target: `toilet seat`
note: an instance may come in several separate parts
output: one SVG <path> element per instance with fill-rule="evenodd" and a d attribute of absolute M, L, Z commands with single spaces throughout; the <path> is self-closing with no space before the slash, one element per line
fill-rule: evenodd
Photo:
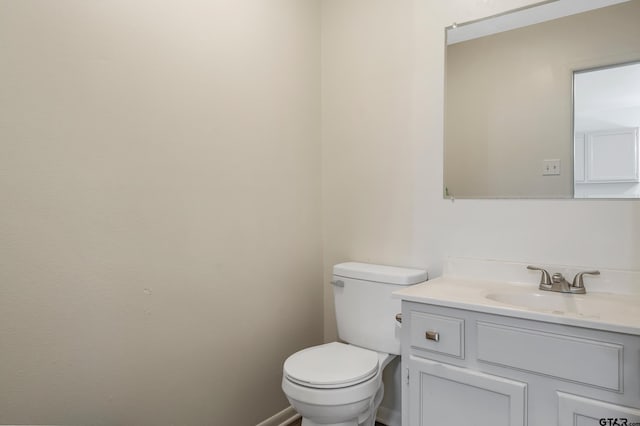
<path fill-rule="evenodd" d="M 338 342 L 334 342 L 302 350 L 290 356 L 284 363 L 284 372 L 287 379 L 302 386 L 325 389 L 337 389 L 352 386 L 368 380 L 377 374 L 379 369 L 379 356 L 377 352 Z"/>

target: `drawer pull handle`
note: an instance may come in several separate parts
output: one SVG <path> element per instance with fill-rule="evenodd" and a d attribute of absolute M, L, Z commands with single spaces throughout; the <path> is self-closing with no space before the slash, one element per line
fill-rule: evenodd
<path fill-rule="evenodd" d="M 439 340 L 439 333 L 435 331 L 426 331 L 425 336 L 427 340 L 432 340 L 436 342 L 440 341 Z"/>

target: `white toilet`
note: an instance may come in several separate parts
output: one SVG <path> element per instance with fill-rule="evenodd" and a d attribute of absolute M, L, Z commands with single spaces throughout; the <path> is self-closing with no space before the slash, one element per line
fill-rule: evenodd
<path fill-rule="evenodd" d="M 378 408 L 384 394 L 382 371 L 396 355 L 400 354 L 400 330 L 394 316 L 401 311 L 400 300 L 392 297 L 392 293 L 403 286 L 419 283 L 427 280 L 427 272 L 423 270 L 349 262 L 333 266 L 334 299 L 339 338 L 347 343 L 334 342 L 304 349 L 291 355 L 284 363 L 282 388 L 292 406 L 302 415 L 302 426 L 373 426 Z"/>

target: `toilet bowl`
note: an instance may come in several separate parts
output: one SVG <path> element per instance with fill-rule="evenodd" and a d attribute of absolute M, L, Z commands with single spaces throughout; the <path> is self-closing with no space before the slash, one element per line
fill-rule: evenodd
<path fill-rule="evenodd" d="M 294 354 L 285 361 L 282 388 L 293 408 L 303 416 L 302 426 L 373 426 L 375 422 L 375 414 L 385 393 L 382 378 L 382 371 L 395 356 L 337 342 L 327 344 L 308 348 Z"/>
<path fill-rule="evenodd" d="M 350 262 L 334 265 L 332 282 L 339 338 L 346 343 L 335 342 L 304 349 L 292 355 L 284 362 L 282 388 L 292 407 L 302 415 L 302 426 L 374 426 L 377 411 L 384 395 L 384 387 L 382 377 L 383 370 L 400 351 L 400 324 L 394 319 L 401 309 L 400 300 L 391 296 L 399 287 L 419 283 L 427 280 L 427 272 L 423 270 Z"/>

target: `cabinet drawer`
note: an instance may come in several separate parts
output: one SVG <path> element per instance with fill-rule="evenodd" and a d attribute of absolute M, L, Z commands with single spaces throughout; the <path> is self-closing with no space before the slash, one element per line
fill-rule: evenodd
<path fill-rule="evenodd" d="M 478 349 L 477 354 L 478 360 L 536 373 L 619 392 L 623 391 L 622 385 L 623 369 L 622 363 L 623 345 L 572 336 L 478 321 L 477 326 Z"/>
<path fill-rule="evenodd" d="M 430 314 L 419 312 L 411 312 L 411 328 L 410 339 L 412 347 L 456 357 L 460 358 L 464 358 L 464 320 L 459 318 Z"/>

